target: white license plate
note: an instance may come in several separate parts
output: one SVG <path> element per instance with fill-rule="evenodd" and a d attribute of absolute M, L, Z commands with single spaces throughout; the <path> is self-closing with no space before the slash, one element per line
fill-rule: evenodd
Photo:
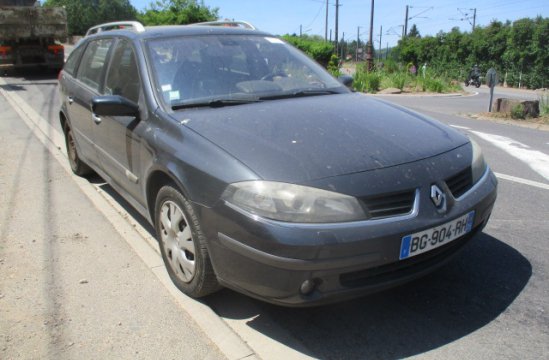
<path fill-rule="evenodd" d="M 434 249 L 454 240 L 471 231 L 473 224 L 475 211 L 468 212 L 469 213 L 442 225 L 409 235 L 404 236 L 402 239 L 400 251 L 400 260 L 406 259 Z"/>

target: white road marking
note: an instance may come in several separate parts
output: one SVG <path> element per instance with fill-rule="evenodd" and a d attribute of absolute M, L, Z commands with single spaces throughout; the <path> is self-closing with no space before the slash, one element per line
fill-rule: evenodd
<path fill-rule="evenodd" d="M 549 155 L 546 154 L 540 151 L 534 150 L 527 145 L 526 145 L 507 137 L 485 133 L 477 131 L 470 131 L 474 134 L 500 148 L 512 156 L 524 162 L 540 175 L 549 180 Z"/>
<path fill-rule="evenodd" d="M 549 184 L 546 184 L 521 178 L 516 177 L 509 175 L 498 173 L 494 173 L 497 178 L 514 182 L 547 190 L 549 190 Z"/>
<path fill-rule="evenodd" d="M 450 125 L 451 127 L 459 129 L 467 130 L 471 130 L 470 128 L 456 125 Z"/>

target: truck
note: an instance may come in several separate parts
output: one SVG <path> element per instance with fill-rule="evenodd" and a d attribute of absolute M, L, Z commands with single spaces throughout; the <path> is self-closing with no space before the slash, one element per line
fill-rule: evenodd
<path fill-rule="evenodd" d="M 30 0 L 0 0 L 0 71 L 4 73 L 22 68 L 35 67 L 42 67 L 56 71 L 60 70 L 64 64 L 64 48 L 62 44 L 68 36 L 66 10 L 61 7 L 42 7 L 38 1 Z"/>

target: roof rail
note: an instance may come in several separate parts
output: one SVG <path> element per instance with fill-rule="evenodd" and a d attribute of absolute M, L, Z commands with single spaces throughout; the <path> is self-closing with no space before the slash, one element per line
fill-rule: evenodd
<path fill-rule="evenodd" d="M 125 29 L 132 30 L 137 32 L 141 32 L 146 31 L 144 27 L 140 22 L 136 21 L 119 21 L 115 22 L 111 22 L 97 25 L 92 27 L 86 32 L 86 36 L 105 31 Z"/>
<path fill-rule="evenodd" d="M 255 26 L 248 22 L 244 21 L 222 20 L 217 20 L 219 21 L 214 21 L 204 22 L 192 24 L 190 25 L 212 26 L 238 27 L 246 29 L 254 30 L 258 30 Z"/>

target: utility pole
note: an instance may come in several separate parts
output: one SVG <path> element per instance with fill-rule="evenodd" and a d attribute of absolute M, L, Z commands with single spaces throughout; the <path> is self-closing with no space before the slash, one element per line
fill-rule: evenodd
<path fill-rule="evenodd" d="M 344 56 L 345 44 L 346 46 L 345 39 L 345 32 L 343 32 L 342 35 L 341 53 L 340 59 L 342 59 L 343 61 Z"/>
<path fill-rule="evenodd" d="M 379 51 L 378 58 L 381 63 L 381 54 L 382 38 L 382 25 L 380 26 L 380 30 L 379 47 Z"/>
<path fill-rule="evenodd" d="M 410 6 L 406 5 L 405 16 L 405 20 L 404 25 L 402 38 L 405 38 L 407 35 L 408 21 L 408 17 L 409 7 Z"/>
<path fill-rule="evenodd" d="M 374 9 L 374 0 L 371 0 L 371 8 L 370 27 L 369 42 L 368 42 L 366 58 L 367 61 L 368 71 L 372 71 L 373 69 L 373 48 L 372 50 L 373 42 L 373 31 Z"/>
<path fill-rule="evenodd" d="M 339 6 L 339 0 L 336 0 L 336 4 L 335 19 L 335 49 L 336 55 L 338 52 L 338 24 Z"/>
<path fill-rule="evenodd" d="M 300 35 L 298 36 L 302 37 L 302 26 L 300 23 Z"/>
<path fill-rule="evenodd" d="M 325 24 L 325 41 L 329 40 L 328 39 L 328 25 L 329 7 L 329 0 L 326 0 L 326 7 Z"/>
<path fill-rule="evenodd" d="M 476 21 L 476 8 L 472 9 L 474 10 L 473 20 L 472 29 L 474 32 Z"/>
<path fill-rule="evenodd" d="M 355 51 L 356 51 L 356 55 L 355 58 L 357 63 L 359 59 L 358 57 L 360 44 L 360 26 L 357 26 L 357 45 Z"/>

